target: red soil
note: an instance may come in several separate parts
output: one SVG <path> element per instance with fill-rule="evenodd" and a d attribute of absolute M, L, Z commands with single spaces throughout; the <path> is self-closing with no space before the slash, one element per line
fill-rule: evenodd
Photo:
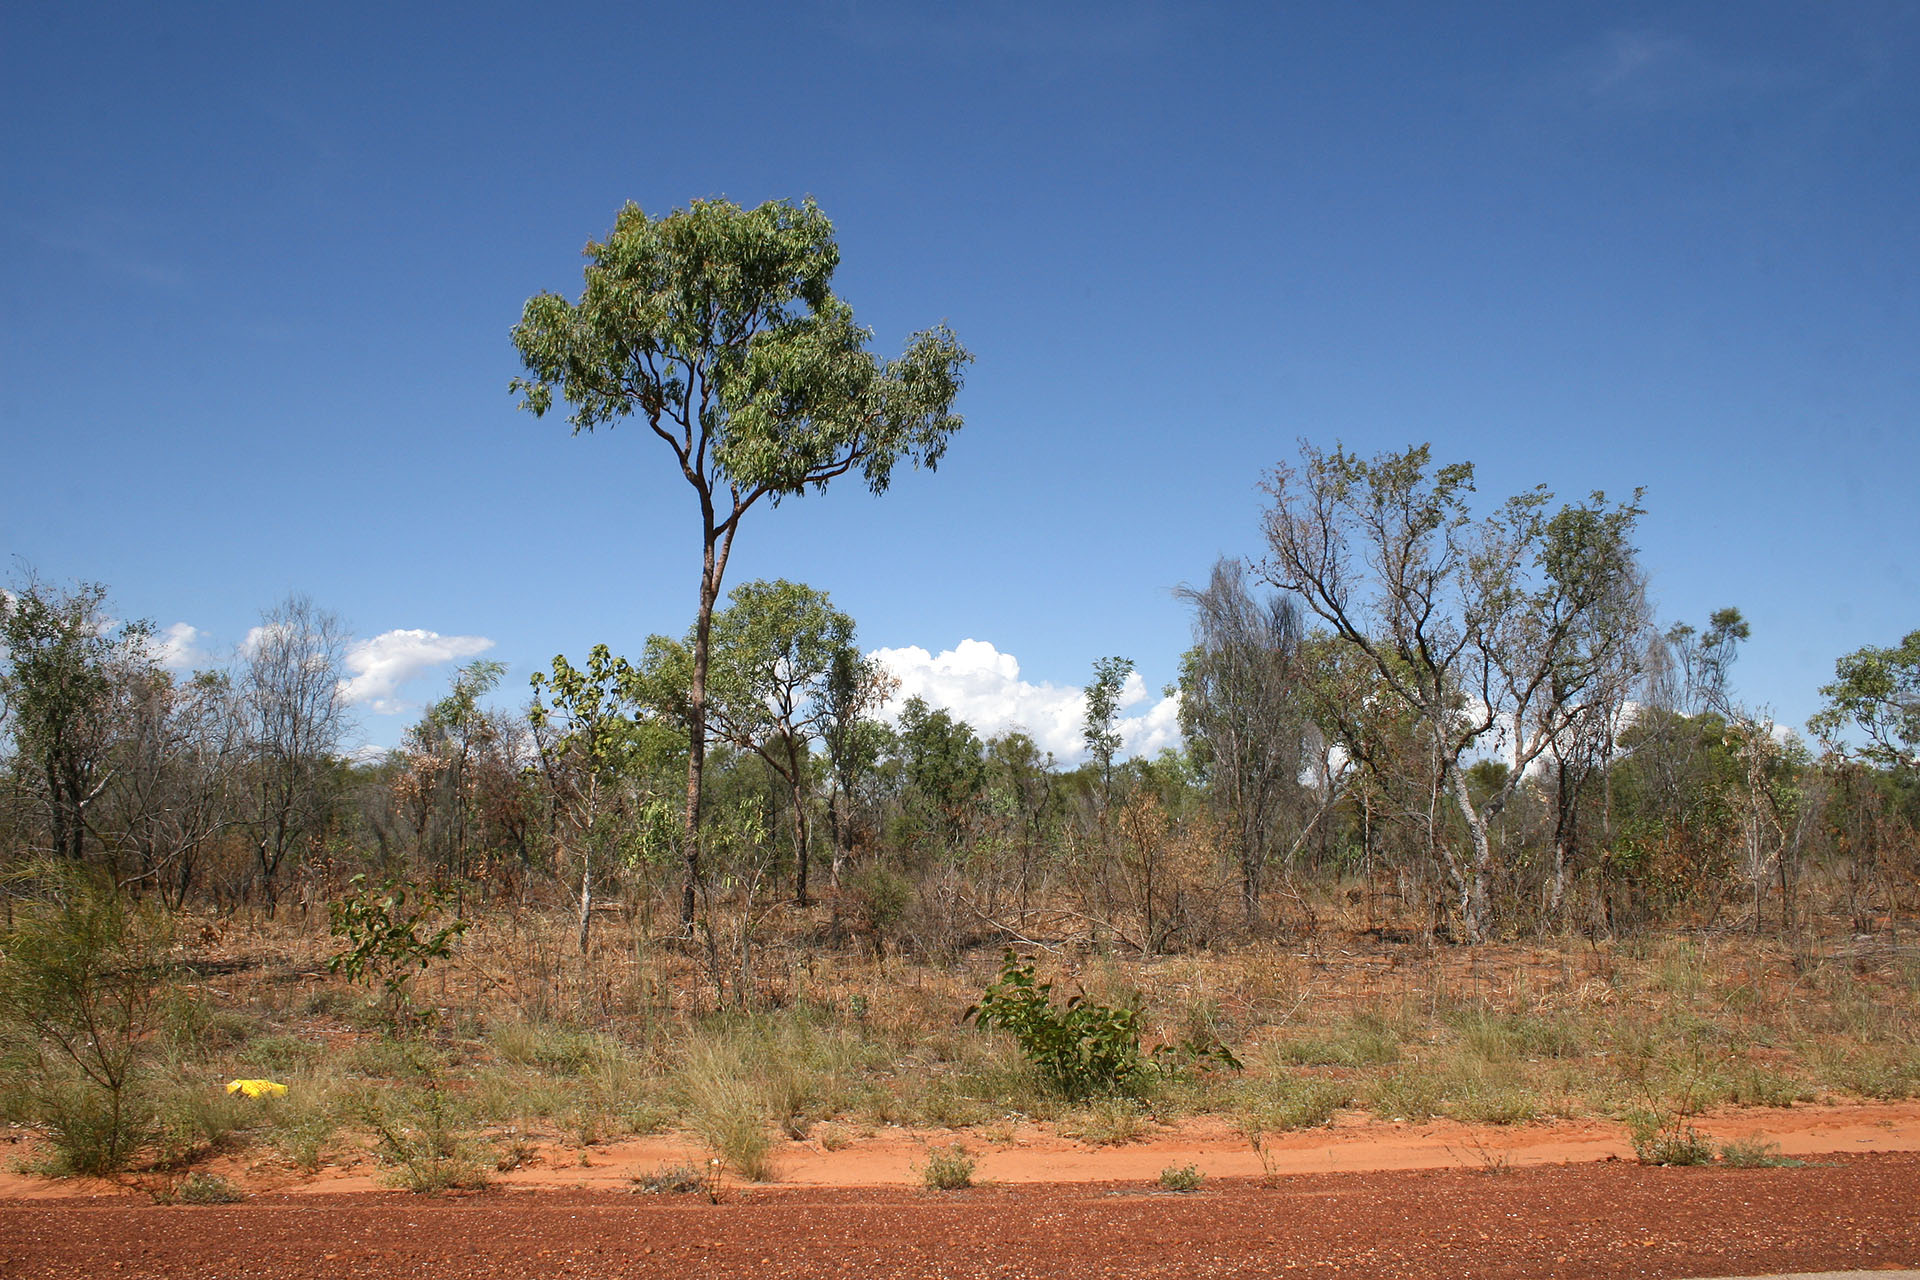
<path fill-rule="evenodd" d="M 782 1154 L 777 1185 L 723 1184 L 719 1197 L 633 1194 L 632 1178 L 695 1156 L 684 1143 L 647 1139 L 578 1151 L 553 1149 L 484 1193 L 430 1198 L 374 1190 L 370 1167 L 330 1170 L 311 1180 L 236 1164 L 220 1170 L 254 1192 L 233 1207 L 161 1207 L 135 1185 L 67 1183 L 0 1174 L 0 1276 L 311 1277 L 396 1276 L 473 1277 L 713 1275 L 804 1276 L 1691 1276 L 1920 1265 L 1920 1106 L 1908 1104 L 1729 1112 L 1698 1118 L 1697 1127 L 1716 1137 L 1760 1137 L 1809 1162 L 1803 1168 L 1644 1169 L 1631 1161 L 1618 1126 L 1584 1123 L 1506 1128 L 1349 1122 L 1269 1141 L 1269 1176 L 1245 1141 L 1221 1125 L 1194 1124 L 1160 1132 L 1144 1143 L 1095 1148 L 1028 1131 L 1001 1145 L 970 1137 L 985 1187 L 946 1193 L 918 1190 L 913 1166 L 954 1135 L 888 1133 L 830 1152 L 795 1143 Z M 1189 1164 L 1208 1176 L 1197 1194 L 1170 1195 L 1155 1182 L 1160 1170 Z"/>

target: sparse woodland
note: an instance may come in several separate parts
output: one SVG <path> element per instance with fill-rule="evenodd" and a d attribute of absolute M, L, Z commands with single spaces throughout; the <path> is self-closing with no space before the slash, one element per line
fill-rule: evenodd
<path fill-rule="evenodd" d="M 518 691 L 495 662 L 470 662 L 382 759 L 349 758 L 340 623 L 303 597 L 270 606 L 246 649 L 219 668 L 183 676 L 164 667 L 150 627 L 118 620 L 106 587 L 17 577 L 0 607 L 0 841 L 6 951 L 8 1116 L 43 1127 L 79 1170 L 191 1157 L 240 1123 L 176 1112 L 183 1080 L 215 1070 L 318 1074 L 326 1064 L 300 1019 L 359 1030 L 353 1059 L 406 1107 L 331 1078 L 274 1130 L 295 1162 L 318 1161 L 336 1128 L 354 1130 L 420 1180 L 467 1148 L 455 1131 L 544 1120 L 590 1143 L 599 1129 L 687 1123 L 745 1169 L 754 1133 L 883 1118 L 972 1125 L 1006 1113 L 1065 1115 L 1027 1069 L 957 1021 L 1009 946 L 1122 1007 L 1145 1007 L 1150 1042 L 1268 1046 L 1239 1083 L 1128 1088 L 1109 1125 L 1176 1098 L 1296 1124 L 1348 1105 L 1441 1112 L 1462 1096 L 1496 1119 L 1625 1106 L 1686 1079 L 1720 1100 L 1781 1101 L 1835 1087 L 1902 1096 L 1920 1086 L 1914 1060 L 1912 932 L 1920 921 L 1920 632 L 1840 657 L 1807 742 L 1742 700 L 1736 657 L 1749 629 L 1734 607 L 1688 622 L 1659 618 L 1633 539 L 1641 498 L 1476 495 L 1470 464 L 1434 461 L 1424 446 L 1368 459 L 1306 443 L 1267 477 L 1269 505 L 1243 559 L 1193 567 L 1193 645 L 1180 660 L 1182 751 L 1127 758 L 1114 726 L 1125 658 L 1090 662 L 1084 764 L 1065 768 L 1019 731 L 991 737 L 916 699 L 886 716 L 895 687 L 822 584 L 724 581 L 726 558 L 754 508 L 849 480 L 883 492 L 899 462 L 931 468 L 953 435 L 965 350 L 938 328 L 881 361 L 828 286 L 838 249 L 812 205 L 739 209 L 714 201 L 655 220 L 630 207 L 591 259 L 580 302 L 541 294 L 516 329 L 527 409 L 572 405 L 574 429 L 638 432 L 702 533 L 686 599 L 658 605 L 686 627 L 560 656 Z M 1865 1057 L 1817 1059 L 1818 1019 L 1726 1042 L 1710 1064 L 1661 1058 L 1684 1032 L 1652 1017 L 1638 1075 L 1539 1079 L 1521 1097 L 1488 1084 L 1488 1063 L 1618 1056 L 1629 1030 L 1584 1025 L 1572 995 L 1630 969 L 1644 992 L 1689 990 L 1732 1019 L 1780 1016 L 1772 984 L 1818 980 L 1823 1017 L 1854 1017 Z M 1746 967 L 1740 980 L 1680 972 L 1710 954 Z M 1371 959 L 1337 979 L 1316 958 L 1343 951 Z M 49 987 L 56 955 L 87 963 Z M 1858 992 L 1835 977 L 1878 965 Z"/>

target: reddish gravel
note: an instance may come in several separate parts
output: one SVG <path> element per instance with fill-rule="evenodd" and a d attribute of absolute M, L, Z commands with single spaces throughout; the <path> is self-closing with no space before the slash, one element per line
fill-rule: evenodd
<path fill-rule="evenodd" d="M 1521 1168 L 1498 1174 L 1465 1170 L 1294 1175 L 1273 1183 L 1210 1180 L 1198 1194 L 1172 1195 L 1148 1184 L 1016 1184 L 947 1194 L 904 1189 L 730 1189 L 716 1206 L 697 1196 L 495 1191 L 459 1198 L 418 1198 L 399 1193 L 258 1197 L 233 1207 L 158 1207 L 126 1198 L 0 1202 L 0 1277 L 217 1277 L 221 1280 L 408 1276 L 452 1280 L 563 1276 L 1046 1277 L 1362 1276 L 1373 1277 L 1681 1277 L 1920 1265 L 1920 1153 L 1847 1155 L 1800 1169 L 1651 1169 L 1624 1162 Z"/>

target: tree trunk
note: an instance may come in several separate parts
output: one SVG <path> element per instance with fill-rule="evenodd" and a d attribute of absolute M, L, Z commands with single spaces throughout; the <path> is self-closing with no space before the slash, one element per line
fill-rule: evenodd
<path fill-rule="evenodd" d="M 716 540 L 709 512 L 703 557 L 703 568 L 696 619 L 692 677 L 688 705 L 689 739 L 689 764 L 683 836 L 684 880 L 681 914 L 682 927 L 691 935 L 694 919 L 696 891 L 700 871 L 699 848 L 706 732 L 706 695 L 712 615 L 718 591 L 721 562 L 716 553 Z"/>
<path fill-rule="evenodd" d="M 809 895 L 809 827 L 802 781 L 802 765 L 796 750 L 795 736 L 789 728 L 787 735 L 788 780 L 792 802 L 796 852 L 796 888 L 795 905 L 803 907 L 811 906 Z"/>
<path fill-rule="evenodd" d="M 1462 913 L 1468 942 L 1477 944 L 1485 940 L 1489 912 L 1488 893 L 1492 857 L 1486 824 L 1472 804 L 1464 775 L 1457 770 L 1452 770 L 1453 790 L 1457 806 L 1466 822 L 1473 845 L 1472 861 L 1464 878 L 1462 900 Z"/>
<path fill-rule="evenodd" d="M 588 952 L 593 893 L 592 860 L 591 844 L 583 841 L 581 881 L 578 918 L 578 938 L 581 955 L 585 957 Z"/>

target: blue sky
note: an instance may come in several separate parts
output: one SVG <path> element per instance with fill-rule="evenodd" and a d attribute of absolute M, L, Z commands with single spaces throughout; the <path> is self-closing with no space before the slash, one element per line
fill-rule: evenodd
<path fill-rule="evenodd" d="M 1305 438 L 1369 452 L 1431 440 L 1437 458 L 1472 460 L 1489 501 L 1542 481 L 1566 496 L 1648 487 L 1641 549 L 1663 621 L 1739 605 L 1755 628 L 1735 675 L 1741 696 L 1799 724 L 1840 653 L 1914 629 L 1920 363 L 1920 9 L 1904 3 L 1577 5 L 886 4 L 805 1 L 761 6 L 13 6 L 0 33 L 0 550 L 49 578 L 105 581 L 117 603 L 217 656 L 292 589 L 339 613 L 362 641 L 365 738 L 390 744 L 466 653 L 507 661 L 513 697 L 552 655 L 684 630 L 692 611 L 699 544 L 690 494 L 655 441 L 629 431 L 579 438 L 514 410 L 510 329 L 529 294 L 578 290 L 580 251 L 629 199 L 658 214 L 698 197 L 815 197 L 837 226 L 844 263 L 835 281 L 884 354 L 943 319 L 977 355 L 960 406 L 968 421 L 936 475 L 903 473 L 882 499 L 843 488 L 749 516 L 728 579 L 785 576 L 829 591 L 873 648 L 927 653 L 909 682 L 983 719 L 1059 720 L 1098 656 L 1136 659 L 1141 744 L 1189 630 L 1172 590 L 1225 554 L 1258 555 L 1261 476 Z"/>

